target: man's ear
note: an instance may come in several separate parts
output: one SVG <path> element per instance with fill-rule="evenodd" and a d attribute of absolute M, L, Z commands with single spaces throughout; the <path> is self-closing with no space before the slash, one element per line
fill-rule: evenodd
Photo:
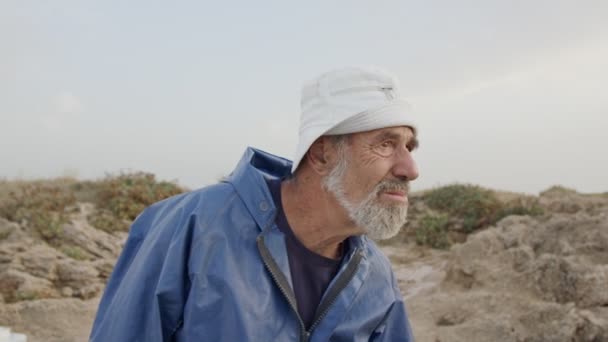
<path fill-rule="evenodd" d="M 331 170 L 333 166 L 332 159 L 332 146 L 330 141 L 331 140 L 324 136 L 321 136 L 313 143 L 307 152 L 305 156 L 306 160 L 309 165 L 316 173 L 320 175 L 324 175 L 328 174 Z"/>

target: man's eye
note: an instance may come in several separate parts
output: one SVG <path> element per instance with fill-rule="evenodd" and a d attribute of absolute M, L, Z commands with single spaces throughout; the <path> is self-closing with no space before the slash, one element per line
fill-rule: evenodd
<path fill-rule="evenodd" d="M 393 154 L 396 146 L 395 142 L 390 140 L 386 140 L 376 145 L 375 151 L 379 154 L 383 156 L 389 156 Z"/>

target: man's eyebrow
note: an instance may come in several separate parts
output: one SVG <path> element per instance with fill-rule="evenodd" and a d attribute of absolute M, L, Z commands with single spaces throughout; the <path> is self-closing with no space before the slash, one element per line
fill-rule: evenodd
<path fill-rule="evenodd" d="M 403 137 L 399 134 L 394 132 L 383 132 L 379 134 L 374 139 L 375 143 L 383 140 L 388 139 L 400 140 Z M 413 150 L 419 147 L 419 142 L 417 138 L 416 137 L 412 137 L 407 144 L 408 148 L 412 149 Z"/>
<path fill-rule="evenodd" d="M 387 139 L 394 139 L 398 140 L 402 137 L 398 134 L 393 132 L 387 131 L 389 132 L 383 132 L 377 135 L 374 139 L 374 141 L 381 141 Z"/>

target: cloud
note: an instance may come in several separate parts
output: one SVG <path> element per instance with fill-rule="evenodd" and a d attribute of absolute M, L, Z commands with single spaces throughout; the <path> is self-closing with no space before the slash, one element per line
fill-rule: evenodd
<path fill-rule="evenodd" d="M 485 73 L 481 73 L 475 78 L 453 84 L 446 87 L 438 87 L 430 91 L 411 96 L 410 100 L 415 103 L 434 104 L 466 99 L 479 95 L 484 92 L 506 87 L 515 88 L 527 88 L 538 87 L 530 90 L 540 94 L 550 87 L 555 87 L 556 82 L 565 82 L 569 84 L 590 82 L 594 84 L 598 83 L 593 79 L 600 79 L 599 75 L 605 75 L 608 70 L 604 62 L 608 52 L 608 46 L 604 44 L 602 40 L 595 40 L 589 39 L 578 44 L 558 50 L 548 49 L 529 54 L 518 63 L 507 67 L 497 67 Z M 595 74 L 590 72 L 595 69 Z"/>
<path fill-rule="evenodd" d="M 75 95 L 71 92 L 67 91 L 64 91 L 54 97 L 53 102 L 56 112 L 63 114 L 80 114 L 83 109 L 83 105 L 81 100 Z"/>
<path fill-rule="evenodd" d="M 71 91 L 63 91 L 52 97 L 51 102 L 51 108 L 48 114 L 43 116 L 41 119 L 42 126 L 49 130 L 56 130 L 69 128 L 80 116 L 84 109 L 83 101 Z"/>

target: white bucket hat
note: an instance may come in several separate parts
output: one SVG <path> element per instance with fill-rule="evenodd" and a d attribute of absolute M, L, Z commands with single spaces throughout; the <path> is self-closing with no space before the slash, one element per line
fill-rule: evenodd
<path fill-rule="evenodd" d="M 408 103 L 401 98 L 398 79 L 389 73 L 377 67 L 348 67 L 330 71 L 307 83 L 302 87 L 301 106 L 301 114 L 298 146 L 293 160 L 292 173 L 296 170 L 305 154 L 316 139 L 324 135 L 337 135 L 367 131 L 381 128 L 399 126 L 410 126 L 416 134 L 416 126 Z"/>

